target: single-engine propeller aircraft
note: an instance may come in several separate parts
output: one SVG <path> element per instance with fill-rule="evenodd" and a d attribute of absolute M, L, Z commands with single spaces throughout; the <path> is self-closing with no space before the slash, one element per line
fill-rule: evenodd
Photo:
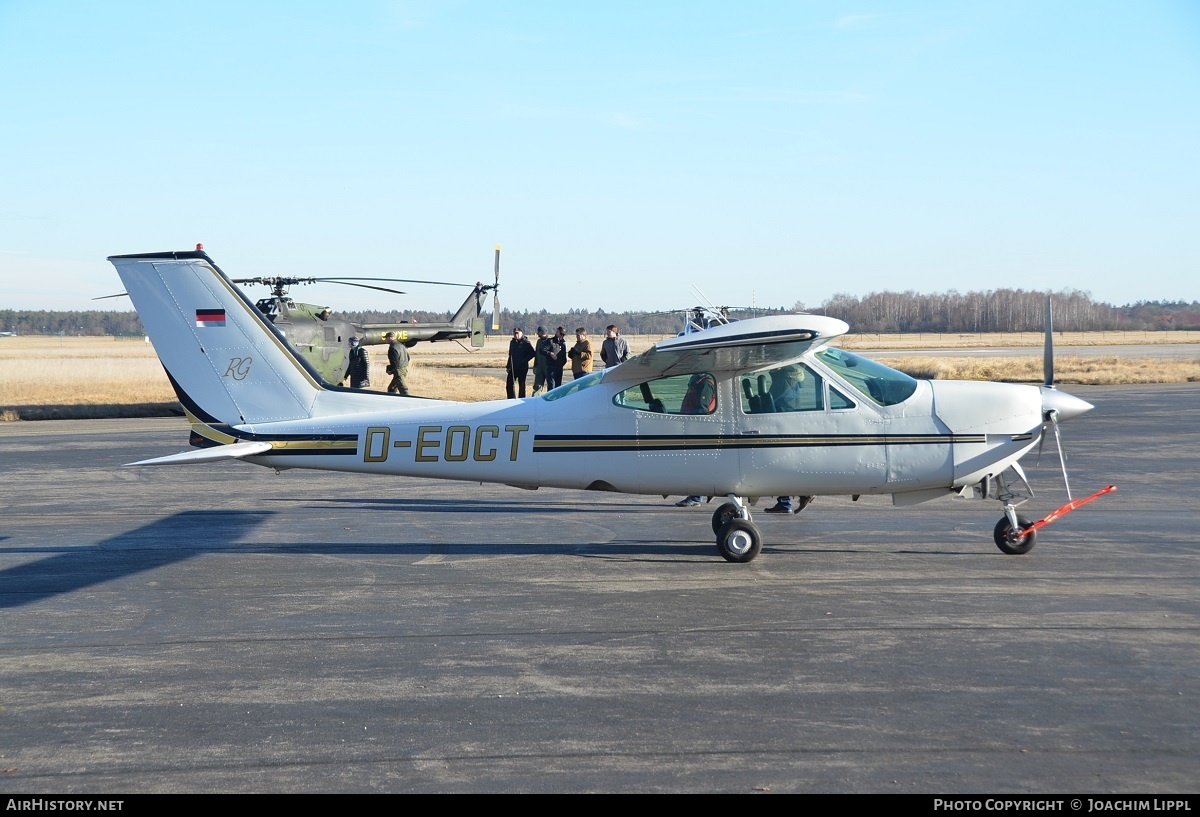
<path fill-rule="evenodd" d="M 1033 386 L 981 382 L 921 381 L 829 344 L 850 328 L 841 320 L 801 313 L 754 318 L 663 341 L 618 366 L 589 374 L 531 399 L 465 403 L 405 397 L 328 385 L 203 251 L 111 256 L 191 422 L 191 450 L 132 465 L 185 464 L 237 459 L 279 470 L 304 468 L 628 493 L 725 496 L 711 521 L 719 552 L 727 561 L 749 562 L 761 552 L 762 535 L 750 516 L 754 497 L 784 495 L 891 494 L 895 504 L 906 505 L 953 494 L 999 499 L 1005 512 L 995 530 L 995 543 L 1006 553 L 1025 553 L 1033 546 L 1037 528 L 1115 488 L 1111 486 L 1065 506 L 1035 524 L 1015 512 L 1032 494 L 1018 461 L 1060 422 L 1081 415 L 1093 406 L 1052 386 L 1052 350 L 1047 343 L 1047 385 Z"/>

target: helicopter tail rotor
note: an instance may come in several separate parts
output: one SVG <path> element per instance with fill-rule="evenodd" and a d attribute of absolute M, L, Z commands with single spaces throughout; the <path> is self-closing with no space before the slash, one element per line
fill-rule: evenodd
<path fill-rule="evenodd" d="M 500 326 L 501 308 L 499 298 L 498 286 L 499 276 L 500 254 L 501 247 L 498 244 L 495 249 L 494 264 L 494 273 L 495 277 L 493 287 L 493 312 L 492 331 L 500 331 Z"/>

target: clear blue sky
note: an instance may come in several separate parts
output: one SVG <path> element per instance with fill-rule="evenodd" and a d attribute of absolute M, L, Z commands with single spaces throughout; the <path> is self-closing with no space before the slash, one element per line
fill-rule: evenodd
<path fill-rule="evenodd" d="M 110 308 L 124 302 L 88 300 L 121 290 L 106 255 L 192 248 L 199 241 L 229 275 L 357 275 L 488 280 L 494 245 L 502 245 L 503 302 L 512 309 L 659 309 L 691 305 L 693 283 L 716 302 L 815 307 L 835 292 L 1075 288 L 1108 302 L 1200 298 L 1200 4 L 1191 0 L 954 0 L 930 2 L 354 2 L 0 1 L 0 308 Z M 410 287 L 406 298 L 324 287 L 294 293 L 339 308 L 448 308 L 461 300 L 457 290 Z"/>

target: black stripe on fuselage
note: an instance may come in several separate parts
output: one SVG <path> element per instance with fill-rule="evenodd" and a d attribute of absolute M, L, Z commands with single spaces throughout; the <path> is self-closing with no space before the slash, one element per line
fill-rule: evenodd
<path fill-rule="evenodd" d="M 228 439 L 251 442 L 268 442 L 274 445 L 273 450 L 263 456 L 298 456 L 302 455 L 341 456 L 357 455 L 359 435 L 355 434 L 258 434 L 235 428 L 227 424 L 213 422 L 193 427 L 190 440 L 191 446 L 205 448 L 231 444 Z"/>
<path fill-rule="evenodd" d="M 842 434 L 788 435 L 761 434 L 757 435 L 673 435 L 605 436 L 537 435 L 534 440 L 533 451 L 545 453 L 564 452 L 709 450 L 722 449 L 789 448 L 817 448 L 859 446 L 940 445 L 987 442 L 985 435 L 941 435 L 937 434 L 893 435 L 848 435 Z"/>

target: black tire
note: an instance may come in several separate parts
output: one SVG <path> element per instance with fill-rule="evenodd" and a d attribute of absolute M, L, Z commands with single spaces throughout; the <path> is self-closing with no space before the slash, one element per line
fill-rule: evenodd
<path fill-rule="evenodd" d="M 1021 555 L 1030 551 L 1036 543 L 1036 531 L 1031 531 L 1020 537 L 1016 537 L 1007 516 L 1000 518 L 994 529 L 994 540 L 999 549 L 1003 552 L 1010 555 Z M 1020 530 L 1030 526 L 1031 521 L 1024 517 L 1018 516 L 1017 519 Z"/>
<path fill-rule="evenodd" d="M 762 545 L 761 536 L 756 526 L 752 523 L 742 519 L 733 519 L 725 525 L 717 535 L 717 547 L 722 557 L 728 561 L 736 563 L 746 563 L 752 561 L 760 553 Z"/>
<path fill-rule="evenodd" d="M 737 506 L 730 502 L 726 502 L 717 508 L 712 517 L 712 527 L 714 534 L 718 533 L 726 524 L 734 519 L 740 518 Z"/>

